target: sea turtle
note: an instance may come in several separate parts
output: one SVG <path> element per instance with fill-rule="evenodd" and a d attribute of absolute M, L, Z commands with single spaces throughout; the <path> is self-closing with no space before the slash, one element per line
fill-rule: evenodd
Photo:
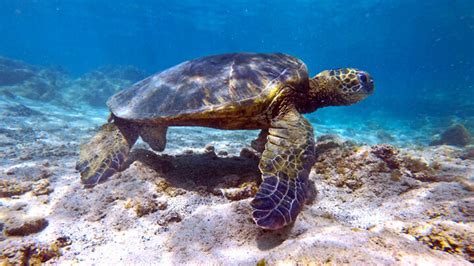
<path fill-rule="evenodd" d="M 89 142 L 81 147 L 80 158 L 76 167 L 84 184 L 93 185 L 121 170 L 131 148 L 139 136 L 154 150 L 160 152 L 165 149 L 167 128 L 171 126 L 201 126 L 228 130 L 237 129 L 262 130 L 252 146 L 262 154 L 259 166 L 263 180 L 255 197 L 250 204 L 253 210 L 252 216 L 257 225 L 266 229 L 279 229 L 294 221 L 304 204 L 309 173 L 315 159 L 313 127 L 301 114 L 310 113 L 321 107 L 353 104 L 365 98 L 373 92 L 374 86 L 371 76 L 366 72 L 351 68 L 346 68 L 324 71 L 309 79 L 307 67 L 301 60 L 289 55 L 278 53 L 269 54 L 255 53 L 234 53 L 209 56 L 187 61 L 151 76 L 112 96 L 107 103 L 111 113 L 109 120 Z"/>

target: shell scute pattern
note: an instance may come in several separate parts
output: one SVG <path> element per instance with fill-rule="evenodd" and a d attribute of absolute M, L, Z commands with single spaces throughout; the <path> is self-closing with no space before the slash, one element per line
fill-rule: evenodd
<path fill-rule="evenodd" d="M 308 90 L 308 77 L 306 65 L 298 59 L 288 55 L 280 54 L 266 54 L 239 53 L 204 57 L 182 63 L 165 71 L 158 73 L 111 97 L 107 104 L 115 116 L 127 119 L 150 119 L 162 117 L 203 112 L 210 110 L 233 108 L 244 105 L 259 104 L 274 96 L 272 90 L 280 84 L 286 84 L 300 90 Z"/>

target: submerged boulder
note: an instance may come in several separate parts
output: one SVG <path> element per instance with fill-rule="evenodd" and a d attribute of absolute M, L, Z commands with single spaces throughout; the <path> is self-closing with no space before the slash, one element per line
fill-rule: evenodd
<path fill-rule="evenodd" d="M 69 106 L 74 105 L 81 105 L 85 103 L 93 106 L 104 107 L 107 99 L 117 92 L 132 85 L 136 82 L 146 77 L 147 73 L 133 66 L 106 66 L 85 74 L 77 78 L 72 78 L 61 67 L 47 67 L 31 65 L 19 60 L 10 59 L 0 56 L 0 95 L 10 99 L 15 99 L 15 96 L 21 96 L 30 99 L 48 102 L 53 101 Z"/>
<path fill-rule="evenodd" d="M 108 98 L 117 92 L 132 85 L 136 82 L 146 77 L 146 73 L 133 66 L 106 66 L 86 74 L 70 82 L 66 89 L 67 93 L 63 94 L 67 101 L 72 102 L 80 101 L 90 105 L 99 107 L 104 106 Z"/>
<path fill-rule="evenodd" d="M 4 231 L 5 235 L 10 236 L 25 236 L 39 232 L 46 228 L 48 224 L 47 220 L 43 218 L 38 218 L 22 219 L 15 217 L 10 217 L 7 221 Z"/>
<path fill-rule="evenodd" d="M 343 141 L 338 135 L 328 134 L 327 135 L 323 135 L 317 138 L 317 140 L 315 145 L 317 153 L 320 154 L 325 152 L 328 150 L 339 148 L 343 147 L 344 143 L 344 139 Z"/>
<path fill-rule="evenodd" d="M 46 101 L 50 101 L 56 98 L 59 94 L 59 90 L 63 87 L 66 82 L 66 72 L 60 68 L 53 68 L 36 66 L 30 65 L 21 61 L 2 57 L 0 57 L 0 91 L 3 94 L 8 94 L 19 95 L 31 99 Z"/>
<path fill-rule="evenodd" d="M 4 57 L 0 57 L 0 86 L 5 86 L 14 85 L 23 82 L 28 79 L 35 75 L 36 68 L 20 61 L 16 60 L 9 59 Z"/>
<path fill-rule="evenodd" d="M 472 138 L 469 132 L 466 128 L 466 127 L 461 124 L 454 124 L 441 134 L 440 138 L 431 142 L 430 144 L 431 146 L 447 144 L 448 145 L 463 147 L 471 143 L 472 142 Z"/>
<path fill-rule="evenodd" d="M 474 160 L 474 145 L 470 145 L 466 147 L 465 147 L 461 154 L 460 153 L 460 158 L 464 160 L 471 159 L 469 160 Z"/>

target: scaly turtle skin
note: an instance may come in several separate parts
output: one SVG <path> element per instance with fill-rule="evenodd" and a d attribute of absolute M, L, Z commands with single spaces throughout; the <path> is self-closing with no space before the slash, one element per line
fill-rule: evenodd
<path fill-rule="evenodd" d="M 84 184 L 91 186 L 121 170 L 130 150 L 139 136 L 155 151 L 163 151 L 166 144 L 166 134 L 168 126 L 202 126 L 223 129 L 261 129 L 260 135 L 251 145 L 262 154 L 259 166 L 263 179 L 258 192 L 251 203 L 255 223 L 264 229 L 279 229 L 295 221 L 304 204 L 309 173 L 315 159 L 313 127 L 301 114 L 312 112 L 321 107 L 353 104 L 365 98 L 374 91 L 373 80 L 367 72 L 348 68 L 324 71 L 312 78 L 308 78 L 307 67 L 300 59 L 284 54 L 270 54 L 236 53 L 205 57 L 185 62 L 141 81 L 111 97 L 108 102 L 111 113 L 111 119 L 89 142 L 81 147 L 80 157 L 76 168 L 81 172 L 81 179 Z"/>

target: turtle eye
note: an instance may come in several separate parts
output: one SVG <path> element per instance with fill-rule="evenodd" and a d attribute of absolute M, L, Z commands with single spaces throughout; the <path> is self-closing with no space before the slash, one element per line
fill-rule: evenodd
<path fill-rule="evenodd" d="M 357 75 L 360 82 L 364 85 L 366 84 L 368 79 L 366 74 L 364 73 L 359 72 Z"/>
<path fill-rule="evenodd" d="M 363 71 L 359 71 L 357 74 L 358 79 L 360 84 L 365 91 L 369 93 L 372 93 L 374 89 L 374 86 L 373 81 L 369 74 Z"/>

